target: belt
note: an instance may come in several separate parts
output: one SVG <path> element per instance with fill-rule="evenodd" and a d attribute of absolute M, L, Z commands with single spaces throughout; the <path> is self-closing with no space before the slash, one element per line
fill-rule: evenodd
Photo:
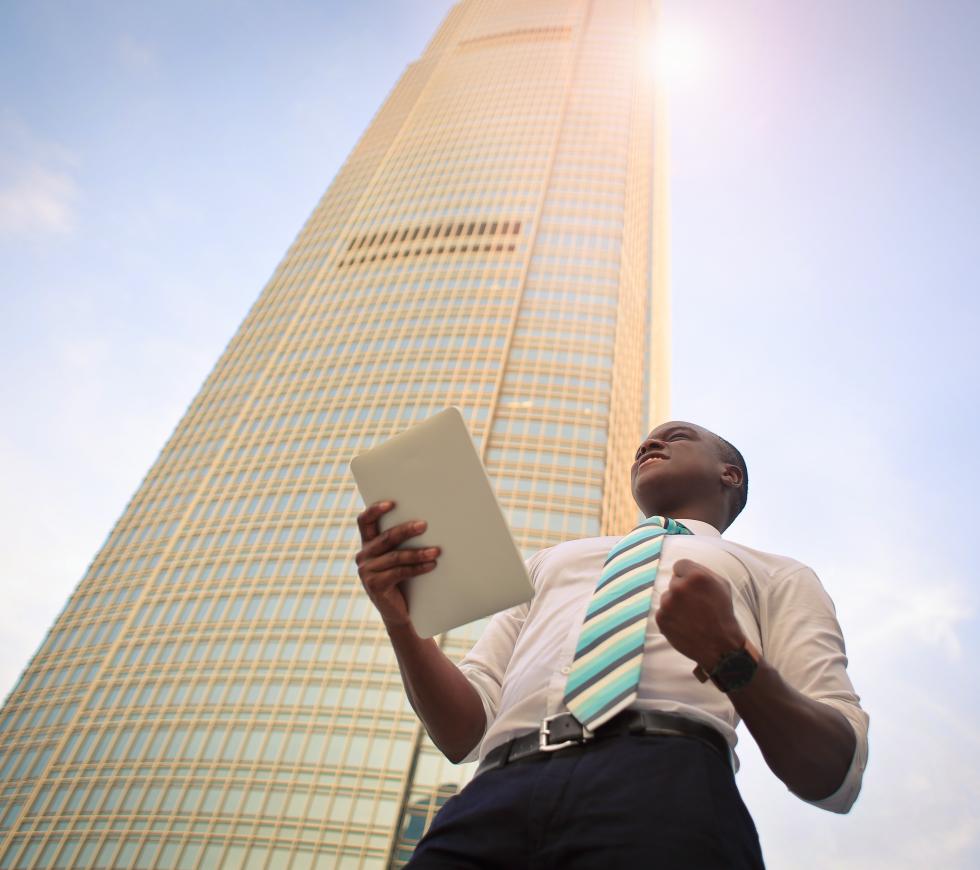
<path fill-rule="evenodd" d="M 675 736 L 697 739 L 706 744 L 721 755 L 728 766 L 732 767 L 731 750 L 725 738 L 714 728 L 680 715 L 648 710 L 626 710 L 592 732 L 585 728 L 568 712 L 545 718 L 539 729 L 519 736 L 489 751 L 477 770 L 477 775 L 524 759 L 541 756 L 573 746 L 586 745 L 595 739 L 624 734 Z"/>

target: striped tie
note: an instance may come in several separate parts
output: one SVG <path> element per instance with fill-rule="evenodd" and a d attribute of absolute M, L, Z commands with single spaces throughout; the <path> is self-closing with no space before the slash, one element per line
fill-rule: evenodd
<path fill-rule="evenodd" d="M 642 657 L 653 588 L 656 579 L 664 536 L 670 534 L 692 534 L 688 528 L 670 518 L 655 516 L 648 518 L 617 543 L 607 557 L 587 611 L 566 685 L 565 704 L 580 723 L 590 729 L 596 728 L 630 705 L 636 697 L 642 665 Z"/>

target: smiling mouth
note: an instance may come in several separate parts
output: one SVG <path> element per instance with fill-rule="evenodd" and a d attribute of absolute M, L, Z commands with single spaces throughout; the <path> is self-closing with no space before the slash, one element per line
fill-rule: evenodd
<path fill-rule="evenodd" d="M 657 455 L 652 455 L 643 459 L 637 467 L 637 471 L 638 470 L 648 463 L 658 461 L 666 461 L 666 457 L 661 456 Z"/>

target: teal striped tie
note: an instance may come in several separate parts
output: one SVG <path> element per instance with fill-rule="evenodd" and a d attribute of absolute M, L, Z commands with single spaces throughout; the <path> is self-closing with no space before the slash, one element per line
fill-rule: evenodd
<path fill-rule="evenodd" d="M 670 534 L 692 534 L 688 528 L 670 518 L 655 516 L 648 518 L 617 543 L 607 557 L 587 611 L 566 685 L 565 704 L 580 723 L 590 729 L 596 728 L 630 705 L 636 699 L 642 665 L 643 649 L 654 583 L 657 575 L 664 536 Z"/>

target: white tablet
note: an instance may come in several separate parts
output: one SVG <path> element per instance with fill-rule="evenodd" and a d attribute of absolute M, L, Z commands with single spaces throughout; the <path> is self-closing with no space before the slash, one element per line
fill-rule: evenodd
<path fill-rule="evenodd" d="M 437 546 L 442 549 L 435 570 L 409 579 L 403 585 L 414 627 L 421 637 L 430 637 L 529 600 L 534 593 L 521 554 L 514 541 L 479 456 L 459 409 L 450 407 L 353 459 L 350 466 L 365 505 L 387 500 L 395 501 L 395 508 L 382 516 L 378 526 L 382 530 L 409 520 L 426 520 L 426 531 L 400 545 L 409 548 Z"/>

